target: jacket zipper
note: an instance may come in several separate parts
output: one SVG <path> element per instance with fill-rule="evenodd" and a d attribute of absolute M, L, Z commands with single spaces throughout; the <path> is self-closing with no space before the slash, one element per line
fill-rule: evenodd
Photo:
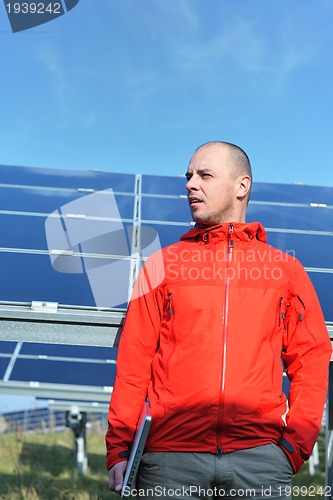
<path fill-rule="evenodd" d="M 229 273 L 231 264 L 234 245 L 234 241 L 232 237 L 234 230 L 233 224 L 229 224 L 227 251 L 227 259 L 225 273 L 225 292 L 224 307 L 222 321 L 222 333 L 223 337 L 222 354 L 222 375 L 218 417 L 218 422 L 222 422 L 218 431 L 218 437 L 217 456 L 222 456 L 222 440 L 223 406 L 225 391 L 226 368 L 228 325 L 229 306 L 230 284 L 230 273 Z"/>

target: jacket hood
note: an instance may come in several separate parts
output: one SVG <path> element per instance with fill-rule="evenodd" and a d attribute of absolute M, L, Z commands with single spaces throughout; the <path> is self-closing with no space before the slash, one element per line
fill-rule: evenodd
<path fill-rule="evenodd" d="M 233 225 L 233 231 L 232 238 L 241 240 L 242 241 L 248 241 L 255 239 L 265 243 L 266 241 L 266 232 L 261 223 L 257 222 L 246 223 L 228 222 L 223 224 L 212 226 L 196 226 L 192 228 L 180 238 L 181 241 L 194 239 L 198 240 L 203 239 L 216 242 L 227 238 L 228 237 L 230 225 Z"/>

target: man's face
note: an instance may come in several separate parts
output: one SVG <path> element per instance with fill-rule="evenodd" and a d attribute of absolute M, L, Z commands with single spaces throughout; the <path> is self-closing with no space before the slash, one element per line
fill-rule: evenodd
<path fill-rule="evenodd" d="M 228 148 L 221 145 L 213 144 L 201 147 L 191 158 L 186 176 L 188 180 L 186 187 L 188 194 L 188 200 L 193 220 L 199 224 L 210 225 L 218 224 L 229 221 L 235 221 L 234 206 L 237 199 L 236 194 L 236 180 L 231 174 L 233 173 L 230 154 Z"/>

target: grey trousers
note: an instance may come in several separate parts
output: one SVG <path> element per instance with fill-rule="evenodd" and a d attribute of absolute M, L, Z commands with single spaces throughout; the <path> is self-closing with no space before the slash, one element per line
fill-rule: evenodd
<path fill-rule="evenodd" d="M 153 500 L 163 498 L 176 498 L 182 500 L 190 498 L 199 499 L 243 500 L 249 498 L 254 498 L 258 500 L 291 500 L 291 480 L 293 472 L 290 462 L 282 449 L 274 444 L 266 445 L 224 454 L 217 456 L 209 453 L 161 452 L 145 453 L 142 458 L 136 488 L 132 493 L 134 497 L 147 498 Z"/>

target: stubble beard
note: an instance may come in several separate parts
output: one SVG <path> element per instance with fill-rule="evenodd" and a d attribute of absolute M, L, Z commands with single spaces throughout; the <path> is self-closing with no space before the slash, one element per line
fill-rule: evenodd
<path fill-rule="evenodd" d="M 205 213 L 201 214 L 192 213 L 192 217 L 196 224 L 208 226 L 212 226 L 222 224 L 226 222 L 230 222 L 234 220 L 232 214 L 233 213 L 231 204 L 224 208 L 224 209 L 216 213 L 209 211 Z"/>

